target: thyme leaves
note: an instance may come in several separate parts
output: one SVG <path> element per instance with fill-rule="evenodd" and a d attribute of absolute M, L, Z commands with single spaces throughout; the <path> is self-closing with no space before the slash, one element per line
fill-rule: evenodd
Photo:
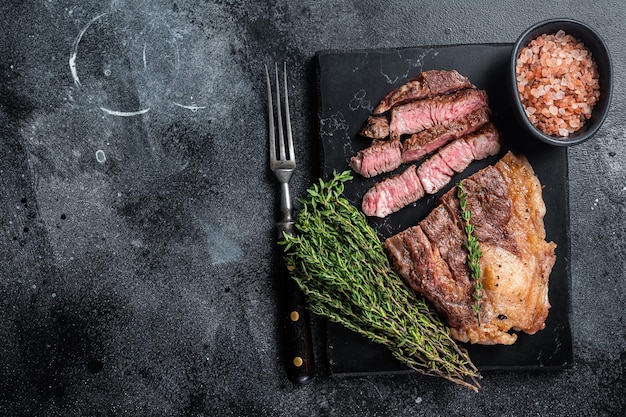
<path fill-rule="evenodd" d="M 461 217 L 465 223 L 464 230 L 466 237 L 465 245 L 467 252 L 468 268 L 472 279 L 474 283 L 474 290 L 472 296 L 474 302 L 472 308 L 476 314 L 479 327 L 480 325 L 480 314 L 482 310 L 483 287 L 482 282 L 480 262 L 482 255 L 479 245 L 478 240 L 474 235 L 474 227 L 471 222 L 472 215 L 471 211 L 467 207 L 467 195 L 463 187 L 462 181 L 457 184 L 457 194 L 461 211 Z"/>

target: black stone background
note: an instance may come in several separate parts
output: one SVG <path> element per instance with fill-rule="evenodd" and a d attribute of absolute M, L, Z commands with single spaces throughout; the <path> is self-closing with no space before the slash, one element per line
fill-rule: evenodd
<path fill-rule="evenodd" d="M 621 0 L 507 2 L 495 1 L 198 1 L 81 1 L 30 0 L 0 2 L 0 196 L 2 240 L 0 247 L 0 416 L 464 416 L 469 415 L 624 416 L 626 344 L 624 326 L 625 277 L 626 127 L 624 79 L 626 8 Z M 289 68 L 292 117 L 300 166 L 292 181 L 292 194 L 300 197 L 320 172 L 315 55 L 318 50 L 386 48 L 471 43 L 510 43 L 529 25 L 549 17 L 574 17 L 596 28 L 610 46 L 615 74 L 613 105 L 607 121 L 593 140 L 569 150 L 571 247 L 571 318 L 574 354 L 573 368 L 556 372 L 487 372 L 478 395 L 446 381 L 414 375 L 364 375 L 348 378 L 329 377 L 325 361 L 323 322 L 315 321 L 317 376 L 308 386 L 296 387 L 284 377 L 278 341 L 274 253 L 275 183 L 266 163 L 267 153 L 263 65 L 286 61 Z M 133 117 L 110 113 L 145 111 Z M 69 68 L 75 51 L 76 78 Z"/>

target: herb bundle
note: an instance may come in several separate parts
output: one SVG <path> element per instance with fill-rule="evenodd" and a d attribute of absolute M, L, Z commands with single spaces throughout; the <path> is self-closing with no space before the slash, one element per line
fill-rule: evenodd
<path fill-rule="evenodd" d="M 382 244 L 375 230 L 368 224 L 364 215 L 346 199 L 341 196 L 345 182 L 351 179 L 350 171 L 335 174 L 328 182 L 321 181 L 309 188 L 307 198 L 301 200 L 303 206 L 298 215 L 296 226 L 298 233 L 294 236 L 284 235 L 280 243 L 284 245 L 287 265 L 292 276 L 306 296 L 310 310 L 387 347 L 394 356 L 409 367 L 423 374 L 442 377 L 477 391 L 479 387 L 477 380 L 480 376 L 465 350 L 458 346 L 449 334 L 449 330 L 426 300 L 405 286 L 400 276 L 392 269 Z"/>

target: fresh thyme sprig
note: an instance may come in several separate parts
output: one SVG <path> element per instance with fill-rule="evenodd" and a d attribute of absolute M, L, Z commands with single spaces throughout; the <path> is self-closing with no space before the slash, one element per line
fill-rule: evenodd
<path fill-rule="evenodd" d="M 480 376 L 465 350 L 458 346 L 451 337 L 448 329 L 435 311 L 426 300 L 405 286 L 401 278 L 391 267 L 380 238 L 361 212 L 342 196 L 344 183 L 352 179 L 349 171 L 344 171 L 325 182 L 321 180 L 309 188 L 307 198 L 301 200 L 303 206 L 298 215 L 296 226 L 298 232 L 295 236 L 284 235 L 280 242 L 285 248 L 287 266 L 292 276 L 306 296 L 310 310 L 387 347 L 395 357 L 412 369 L 424 374 L 442 377 L 477 391 L 479 386 L 477 380 Z"/>
<path fill-rule="evenodd" d="M 467 195 L 464 190 L 462 182 L 457 183 L 457 198 L 458 196 L 461 212 L 461 216 L 465 224 L 464 229 L 466 236 L 466 241 L 465 246 L 467 250 L 468 267 L 470 272 L 470 276 L 474 282 L 474 290 L 472 297 L 475 302 L 472 307 L 476 314 L 479 327 L 480 325 L 480 315 L 482 308 L 481 301 L 483 297 L 483 288 L 481 275 L 480 262 L 482 255 L 477 238 L 473 235 L 474 227 L 471 223 L 471 219 L 472 215 L 471 210 L 467 210 Z"/>

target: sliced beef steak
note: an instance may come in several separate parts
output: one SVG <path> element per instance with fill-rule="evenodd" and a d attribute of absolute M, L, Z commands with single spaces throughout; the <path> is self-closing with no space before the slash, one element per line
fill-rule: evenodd
<path fill-rule="evenodd" d="M 497 154 L 500 149 L 499 135 L 493 123 L 489 123 L 476 132 L 456 140 L 442 148 L 435 155 L 424 162 L 418 169 L 418 175 L 422 183 L 424 190 L 429 194 L 435 194 L 448 184 L 453 174 L 462 172 L 475 160 L 481 160 Z"/>
<path fill-rule="evenodd" d="M 371 146 L 360 151 L 350 159 L 349 165 L 355 172 L 367 178 L 373 177 L 382 173 L 390 172 L 396 169 L 400 166 L 402 161 L 401 152 L 401 144 L 399 139 L 394 139 L 387 141 L 373 140 Z"/>
<path fill-rule="evenodd" d="M 481 107 L 488 107 L 488 102 L 485 90 L 471 89 L 466 89 L 458 92 L 446 95 L 442 95 L 427 99 L 414 101 L 395 107 L 391 109 L 391 117 L 389 125 L 389 133 L 391 139 L 406 134 L 412 134 L 436 125 L 448 122 L 465 116 L 471 112 Z"/>
<path fill-rule="evenodd" d="M 420 181 L 417 175 L 417 170 L 415 166 L 410 166 L 401 173 L 401 174 L 388 178 L 377 183 L 367 191 L 362 200 L 362 210 L 366 215 L 383 218 L 392 213 L 422 198 L 425 194 Z"/>
<path fill-rule="evenodd" d="M 460 74 L 454 70 L 449 71 L 445 70 L 429 70 L 421 73 L 404 84 L 387 94 L 373 111 L 374 116 L 387 112 L 393 107 L 410 101 L 433 97 L 437 95 L 446 94 L 464 89 L 473 87 L 468 78 Z"/>
<path fill-rule="evenodd" d="M 384 139 L 388 138 L 389 134 L 389 118 L 385 115 L 381 116 L 369 116 L 365 124 L 359 133 L 362 136 L 373 139 Z"/>
<path fill-rule="evenodd" d="M 438 152 L 432 156 L 419 166 L 418 171 L 418 176 L 425 191 L 429 194 L 434 194 L 448 184 L 454 172 L 448 165 Z"/>
<path fill-rule="evenodd" d="M 486 107 L 482 107 L 473 111 L 464 117 L 456 119 L 444 124 L 437 125 L 413 135 L 402 143 L 397 138 L 388 141 L 382 140 L 373 140 L 371 146 L 358 152 L 351 160 L 349 165 L 357 173 L 368 178 L 379 174 L 393 171 L 404 163 L 416 162 L 453 140 L 473 132 L 489 122 L 490 109 Z"/>
<path fill-rule="evenodd" d="M 444 145 L 453 140 L 474 132 L 490 120 L 490 111 L 488 107 L 480 107 L 463 117 L 449 121 L 449 123 L 439 124 L 415 134 L 405 140 L 402 144 L 402 162 L 406 163 L 419 161 L 425 156 L 435 151 Z"/>
<path fill-rule="evenodd" d="M 453 142 L 441 150 L 440 155 L 446 165 L 454 172 L 459 173 L 469 166 L 470 163 L 475 159 L 470 142 L 465 138 L 462 140 L 458 140 Z M 496 154 L 499 149 L 495 149 Z M 475 158 L 478 159 L 484 159 L 482 158 Z"/>
<path fill-rule="evenodd" d="M 555 243 L 547 242 L 543 220 L 546 210 L 542 195 L 542 187 L 532 168 L 524 156 L 516 156 L 509 152 L 498 162 L 463 180 L 468 206 L 472 213 L 472 220 L 482 253 L 480 262 L 483 291 L 479 321 L 472 307 L 475 302 L 473 298 L 474 286 L 466 264 L 465 237 L 455 188 L 442 197 L 440 205 L 418 224 L 386 240 L 385 247 L 394 266 L 410 286 L 430 300 L 450 326 L 452 336 L 459 341 L 484 344 L 513 344 L 518 337 L 511 330 L 522 331 L 532 334 L 544 328 L 550 305 L 548 298 L 548 279 L 555 261 Z"/>
<path fill-rule="evenodd" d="M 362 210 L 368 216 L 385 217 L 420 199 L 426 194 L 435 194 L 445 187 L 450 181 L 455 172 L 462 172 L 472 161 L 483 159 L 498 153 L 500 149 L 499 135 L 493 123 L 488 123 L 476 132 L 458 139 L 440 149 L 418 167 L 411 165 L 401 174 L 389 177 L 376 184 L 365 193 L 362 203 Z"/>

